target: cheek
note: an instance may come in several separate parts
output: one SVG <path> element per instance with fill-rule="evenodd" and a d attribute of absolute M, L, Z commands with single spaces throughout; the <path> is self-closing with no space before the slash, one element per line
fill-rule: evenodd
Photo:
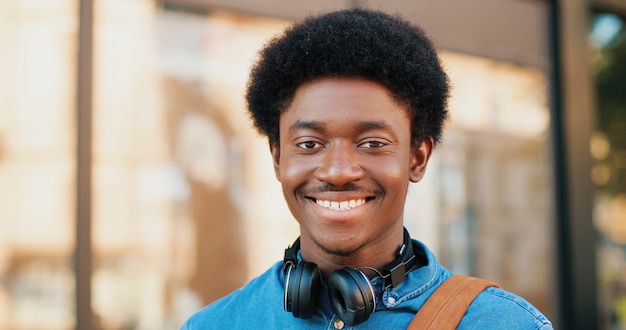
<path fill-rule="evenodd" d="M 395 194 L 399 194 L 404 193 L 409 181 L 407 177 L 408 173 L 403 173 L 399 168 L 398 171 L 391 171 L 387 172 L 385 176 L 380 178 L 381 184 L 385 186 L 388 193 Z"/>
<path fill-rule="evenodd" d="M 371 173 L 377 173 L 382 176 L 386 176 L 390 178 L 401 179 L 407 176 L 410 166 L 410 161 L 405 157 L 401 157 L 397 155 L 393 155 L 389 157 L 371 158 L 366 160 L 362 162 L 367 170 Z"/>
<path fill-rule="evenodd" d="M 403 193 L 402 187 L 408 187 L 410 172 L 410 165 L 409 163 L 394 161 L 393 162 L 385 161 L 376 162 L 371 160 L 365 170 L 377 181 L 382 185 L 387 186 L 388 193 Z"/>
<path fill-rule="evenodd" d="M 285 157 L 285 158 L 281 160 L 280 166 L 281 180 L 283 186 L 288 186 L 292 188 L 293 185 L 299 185 L 309 177 L 311 173 L 315 170 L 315 162 L 309 159 L 305 160 L 301 160 L 296 158 Z"/>

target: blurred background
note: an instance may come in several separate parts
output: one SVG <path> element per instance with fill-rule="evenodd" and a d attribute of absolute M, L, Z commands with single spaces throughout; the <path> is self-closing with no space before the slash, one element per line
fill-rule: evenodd
<path fill-rule="evenodd" d="M 488 278 L 531 301 L 561 329 L 626 329 L 626 9 L 626 0 L 543 1 L 539 0 L 291 1 L 209 0 L 0 0 L 0 329 L 175 329 L 196 310 L 236 289 L 283 257 L 284 248 L 298 236 L 298 227 L 286 207 L 274 176 L 267 142 L 252 129 L 243 100 L 248 71 L 260 47 L 289 24 L 312 13 L 359 6 L 397 13 L 422 26 L 434 40 L 452 82 L 451 119 L 423 181 L 410 187 L 404 222 L 414 238 L 424 241 L 452 271 Z"/>

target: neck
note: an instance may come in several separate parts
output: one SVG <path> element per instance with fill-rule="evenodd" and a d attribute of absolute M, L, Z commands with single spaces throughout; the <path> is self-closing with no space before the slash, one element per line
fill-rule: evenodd
<path fill-rule="evenodd" d="M 407 232 L 406 237 L 402 226 L 401 229 L 386 236 L 381 236 L 375 241 L 356 249 L 350 253 L 344 254 L 334 253 L 325 249 L 307 236 L 302 236 L 299 240 L 301 256 L 304 261 L 316 263 L 324 277 L 334 271 L 345 267 L 352 268 L 361 268 L 364 272 L 368 273 L 367 268 L 374 268 L 380 272 L 384 273 L 384 268 L 394 261 L 398 259 L 399 248 L 404 244 L 411 245 Z"/>

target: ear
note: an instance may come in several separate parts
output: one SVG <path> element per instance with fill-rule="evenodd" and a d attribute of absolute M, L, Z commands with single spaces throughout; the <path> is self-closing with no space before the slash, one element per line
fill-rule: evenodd
<path fill-rule="evenodd" d="M 280 158 L 280 146 L 276 143 L 272 143 L 270 140 L 269 145 L 269 146 L 272 157 L 275 174 L 276 177 L 279 182 L 281 181 L 279 168 Z"/>
<path fill-rule="evenodd" d="M 422 141 L 419 145 L 412 146 L 411 151 L 411 157 L 410 172 L 409 177 L 410 181 L 415 183 L 420 181 L 423 177 L 425 173 L 428 162 L 434 148 L 434 142 L 431 136 Z"/>

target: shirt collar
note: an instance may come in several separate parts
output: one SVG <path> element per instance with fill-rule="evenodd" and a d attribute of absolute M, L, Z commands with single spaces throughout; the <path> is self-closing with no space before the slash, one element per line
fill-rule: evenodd
<path fill-rule="evenodd" d="M 382 278 L 378 277 L 371 280 L 372 285 L 374 288 L 377 299 L 381 299 L 377 304 L 384 304 L 386 308 L 393 308 L 399 304 L 407 300 L 422 294 L 431 288 L 438 280 L 437 274 L 439 274 L 441 266 L 432 252 L 422 243 L 416 240 L 412 240 L 418 244 L 416 245 L 424 251 L 428 264 L 409 272 L 405 281 L 394 287 L 388 287 L 384 289 Z"/>

